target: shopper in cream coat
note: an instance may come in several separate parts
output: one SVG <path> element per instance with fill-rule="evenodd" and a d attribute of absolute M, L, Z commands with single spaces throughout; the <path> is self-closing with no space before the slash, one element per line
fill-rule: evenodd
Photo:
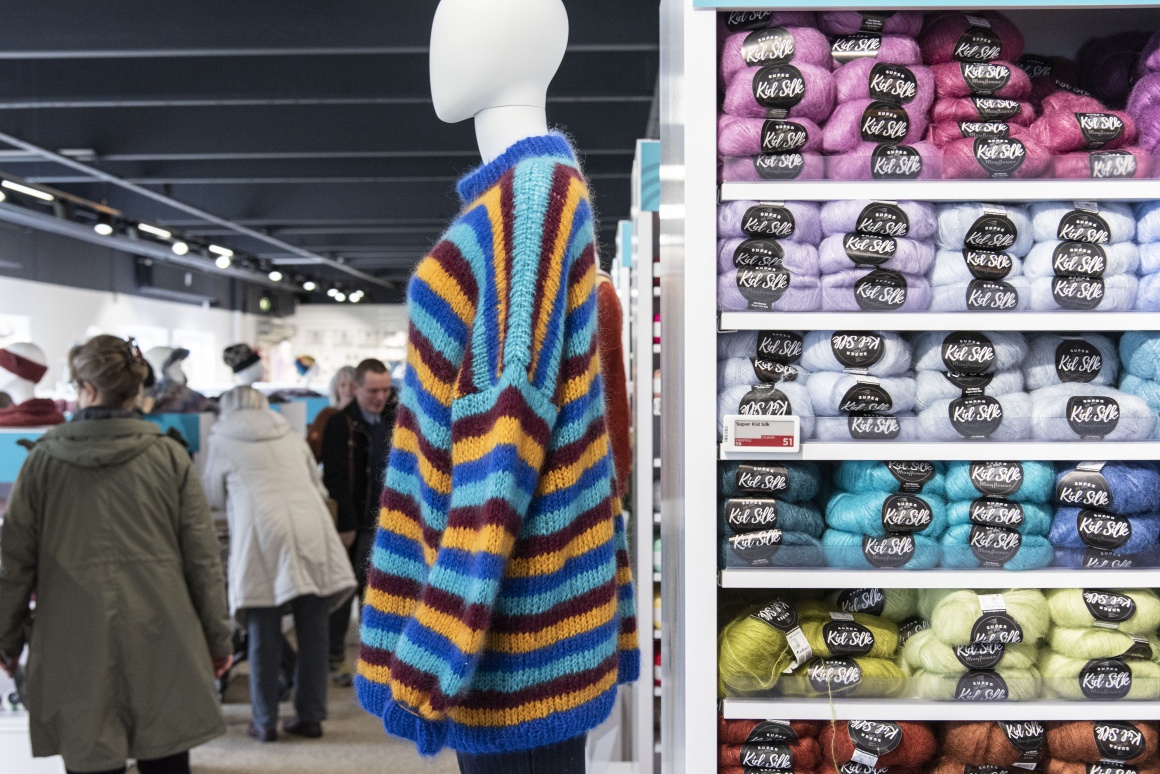
<path fill-rule="evenodd" d="M 328 613 L 351 595 L 357 584 L 347 555 L 335 530 L 320 473 L 305 439 L 296 435 L 284 417 L 270 409 L 263 395 L 250 387 L 237 387 L 221 396 L 221 418 L 211 432 L 203 484 L 212 508 L 227 511 L 230 535 L 228 586 L 230 610 L 249 632 L 250 683 L 253 709 L 249 735 L 262 741 L 275 741 L 276 733 L 282 614 L 290 611 L 294 615 L 298 649 L 294 700 L 297 717 L 284 725 L 285 732 L 310 737 L 321 736 L 321 721 L 325 719 L 328 658 Z"/>

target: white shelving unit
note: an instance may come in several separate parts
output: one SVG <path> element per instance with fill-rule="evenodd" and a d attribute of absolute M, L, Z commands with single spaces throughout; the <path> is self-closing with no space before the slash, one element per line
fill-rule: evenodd
<path fill-rule="evenodd" d="M 721 185 L 721 201 L 749 200 L 766 201 L 796 200 L 803 201 L 828 201 L 846 199 L 1019 202 L 1024 201 L 1137 201 L 1147 199 L 1160 199 L 1160 180 L 1081 180 L 1063 181 L 1041 180 L 988 181 L 984 180 L 964 181 L 840 181 L 834 180 L 781 183 L 774 181 L 766 182 L 726 183 Z"/>
<path fill-rule="evenodd" d="M 865 331 L 882 330 L 905 331 L 954 330 L 1018 331 L 1089 331 L 1160 330 L 1160 314 L 1143 312 L 1101 313 L 1045 312 L 994 313 L 979 312 L 851 313 L 823 312 L 794 313 L 753 311 L 749 312 L 720 312 L 718 327 L 723 331 L 758 330 L 842 330 Z"/>
<path fill-rule="evenodd" d="M 1128 442 L 1051 442 L 1029 441 L 1007 442 L 968 441 L 954 442 L 911 442 L 901 441 L 879 442 L 819 442 L 803 441 L 800 452 L 786 453 L 767 451 L 741 452 L 720 450 L 720 460 L 797 460 L 820 461 L 909 459 L 932 460 L 1021 459 L 1055 461 L 1098 459 L 1133 460 L 1160 460 L 1160 441 Z"/>
<path fill-rule="evenodd" d="M 727 719 L 750 719 L 787 718 L 807 720 L 865 720 L 928 721 L 939 716 L 967 721 L 1018 720 L 1120 720 L 1128 716 L 1135 720 L 1160 720 L 1160 703 L 1147 701 L 1125 701 L 1111 702 L 1044 700 L 1029 702 L 999 702 L 955 703 L 908 699 L 866 699 L 802 700 L 778 698 L 770 700 L 744 699 L 727 699 L 722 702 L 722 712 Z"/>
<path fill-rule="evenodd" d="M 1084 583 L 1096 583 L 1102 588 L 1140 587 L 1142 570 L 1094 570 L 1084 571 L 1061 568 L 1015 572 L 1007 570 L 952 570 L 948 569 L 914 570 L 879 569 L 865 570 L 821 567 L 817 568 L 750 568 L 724 569 L 719 572 L 720 588 L 748 589 L 913 588 L 917 589 L 970 588 L 1071 588 Z M 1151 576 L 1155 583 L 1155 572 Z"/>

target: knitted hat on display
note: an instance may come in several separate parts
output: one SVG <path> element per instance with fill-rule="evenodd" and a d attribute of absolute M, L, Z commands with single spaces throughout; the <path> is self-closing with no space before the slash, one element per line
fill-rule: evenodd
<path fill-rule="evenodd" d="M 261 360 L 260 354 L 247 344 L 243 343 L 239 343 L 226 348 L 223 353 L 223 359 L 226 365 L 231 368 L 232 372 L 236 374 L 248 368 Z"/>
<path fill-rule="evenodd" d="M 300 377 L 304 377 L 314 366 L 316 361 L 311 355 L 302 355 L 295 359 L 295 367 L 296 371 Z"/>
<path fill-rule="evenodd" d="M 10 372 L 20 378 L 35 384 L 41 381 L 48 369 L 46 365 L 32 360 L 6 348 L 0 348 L 0 369 Z"/>

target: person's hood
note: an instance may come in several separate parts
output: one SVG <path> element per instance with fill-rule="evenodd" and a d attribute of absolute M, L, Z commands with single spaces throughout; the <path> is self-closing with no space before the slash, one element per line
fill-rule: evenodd
<path fill-rule="evenodd" d="M 163 433 L 156 424 L 141 419 L 125 418 L 121 419 L 97 419 L 76 421 L 53 428 L 38 441 L 35 448 L 63 462 L 85 468 L 99 468 L 120 465 L 143 453 L 159 440 Z"/>
<path fill-rule="evenodd" d="M 260 442 L 278 439 L 292 431 L 284 416 L 270 409 L 242 409 L 230 413 L 222 417 L 212 428 L 211 434 L 243 442 Z"/>

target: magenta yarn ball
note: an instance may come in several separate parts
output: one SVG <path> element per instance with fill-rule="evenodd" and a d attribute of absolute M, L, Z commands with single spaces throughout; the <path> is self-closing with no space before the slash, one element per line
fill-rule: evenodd
<path fill-rule="evenodd" d="M 976 121 L 966 122 L 944 122 L 930 125 L 927 139 L 931 142 L 940 147 L 959 140 L 981 136 L 989 136 L 1008 137 L 1020 139 L 1027 135 L 1028 129 L 1020 125 L 1003 122 Z"/>
<path fill-rule="evenodd" d="M 966 121 L 973 122 L 991 120 L 1027 126 L 1035 120 L 1035 110 L 1029 102 L 996 97 L 966 97 L 951 99 L 937 99 L 932 107 L 931 116 L 931 123 L 958 122 Z"/>
<path fill-rule="evenodd" d="M 1052 175 L 1059 179 L 1120 178 L 1147 178 L 1151 176 L 1154 158 L 1137 145 L 1112 151 L 1082 151 L 1054 157 Z"/>
<path fill-rule="evenodd" d="M 880 99 L 897 104 L 904 104 L 911 110 L 927 115 L 934 98 L 934 80 L 929 68 L 919 65 L 899 65 L 881 62 L 873 58 L 860 58 L 842 66 L 833 72 L 836 89 L 836 98 L 839 103 L 865 99 Z"/>
<path fill-rule="evenodd" d="M 1029 128 L 1030 136 L 1054 156 L 1084 150 L 1113 150 L 1134 144 L 1137 137 L 1136 125 L 1131 116 L 1121 111 L 1078 112 L 1064 111 L 1044 112 Z"/>
<path fill-rule="evenodd" d="M 1101 112 L 1107 109 L 1101 101 L 1092 96 L 1077 93 L 1064 89 L 1059 89 L 1042 100 L 1042 110 L 1044 114 L 1052 112 Z"/>
<path fill-rule="evenodd" d="M 931 71 L 934 78 L 936 95 L 941 98 L 953 98 L 974 96 L 994 96 L 1020 100 L 1026 100 L 1031 92 L 1031 80 L 1022 68 L 1009 62 L 996 61 L 981 63 L 971 63 L 949 62 L 931 66 Z"/>
<path fill-rule="evenodd" d="M 1038 143 L 1028 136 L 1021 139 L 1002 139 L 984 138 L 966 139 L 953 142 L 942 148 L 942 175 L 944 179 L 1033 178 L 1041 176 L 1049 167 L 1051 160 L 1050 154 Z"/>
<path fill-rule="evenodd" d="M 850 35 L 863 30 L 866 19 L 860 11 L 830 11 L 819 13 L 819 27 L 828 34 L 837 35 Z M 891 35 L 917 36 L 923 27 L 923 16 L 922 12 L 906 11 L 891 12 L 882 22 L 882 27 L 873 31 Z"/>
<path fill-rule="evenodd" d="M 828 161 L 827 176 L 831 179 L 846 180 L 901 179 L 938 179 L 941 161 L 938 147 L 926 142 L 918 142 L 911 145 L 897 146 L 880 146 L 873 143 L 861 143 L 842 155 L 830 157 Z"/>
<path fill-rule="evenodd" d="M 919 39 L 924 61 L 930 65 L 966 59 L 970 61 L 1015 61 L 1021 56 L 1024 48 L 1024 39 L 1020 30 L 1004 16 L 994 11 L 973 11 L 969 12 L 944 12 L 930 15 Z M 964 40 L 964 34 L 976 26 L 971 23 L 971 17 L 981 18 L 990 24 L 990 33 L 983 36 L 990 39 L 983 45 L 972 45 L 972 41 Z M 964 56 L 964 50 L 970 51 Z"/>
<path fill-rule="evenodd" d="M 818 27 L 817 14 L 809 11 L 743 11 L 718 13 L 718 39 L 722 41 L 734 33 L 780 26 L 789 27 Z"/>
<path fill-rule="evenodd" d="M 864 142 L 883 142 L 895 144 L 912 144 L 919 141 L 925 133 L 927 122 L 925 113 L 912 109 L 908 106 L 899 106 L 868 99 L 842 103 L 837 106 L 823 129 L 822 138 L 823 150 L 831 154 L 845 152 Z"/>
<path fill-rule="evenodd" d="M 922 51 L 914 37 L 887 34 L 880 37 L 880 47 L 874 57 L 867 57 L 879 62 L 906 65 L 923 65 Z M 831 69 L 835 70 L 845 65 L 848 62 L 838 56 L 831 60 Z"/>
<path fill-rule="evenodd" d="M 783 153 L 797 151 L 805 153 L 818 153 L 822 146 L 822 129 L 815 123 L 806 118 L 780 119 L 748 118 L 726 114 L 718 116 L 718 152 L 724 156 L 756 156 L 766 153 Z"/>
<path fill-rule="evenodd" d="M 720 175 L 720 182 L 758 182 L 766 180 L 815 180 L 824 179 L 826 166 L 825 160 L 820 154 L 795 152 L 783 154 L 770 154 L 753 157 L 735 157 L 729 156 L 721 158 Z"/>
<path fill-rule="evenodd" d="M 756 59 L 747 61 L 745 54 L 745 43 L 755 33 L 751 32 L 740 32 L 729 36 L 722 45 L 721 66 L 721 75 L 727 81 L 738 71 L 751 66 L 762 66 L 775 62 L 762 60 L 762 56 L 774 56 L 785 52 L 777 47 L 792 40 L 792 49 L 789 54 L 780 57 L 778 63 L 809 64 L 828 68 L 831 60 L 830 43 L 826 36 L 816 29 L 808 27 L 781 27 L 788 37 L 767 31 L 762 34 L 773 36 L 772 42 L 766 49 L 759 46 L 752 49 L 750 53 Z"/>
<path fill-rule="evenodd" d="M 828 69 L 806 64 L 760 68 L 751 67 L 738 71 L 727 83 L 723 104 L 725 112 L 743 117 L 764 118 L 769 116 L 771 108 L 785 109 L 789 118 L 802 117 L 820 123 L 830 116 L 834 104 L 835 88 L 832 74 Z M 758 102 L 757 93 L 762 94 L 762 101 Z"/>

